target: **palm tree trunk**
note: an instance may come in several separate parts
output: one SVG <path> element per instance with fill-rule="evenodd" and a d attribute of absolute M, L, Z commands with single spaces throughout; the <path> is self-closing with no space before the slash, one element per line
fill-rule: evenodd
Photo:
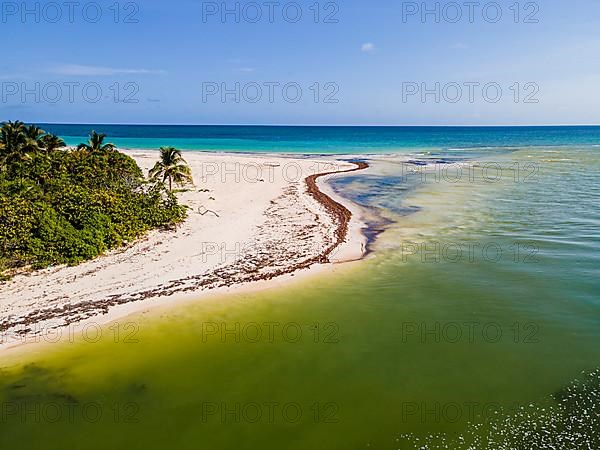
<path fill-rule="evenodd" d="M 173 178 L 169 177 L 169 191 L 172 191 L 172 179 Z"/>

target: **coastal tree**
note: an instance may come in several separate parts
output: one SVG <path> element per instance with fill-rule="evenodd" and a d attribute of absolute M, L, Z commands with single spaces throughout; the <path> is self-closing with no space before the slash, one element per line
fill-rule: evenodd
<path fill-rule="evenodd" d="M 41 139 L 41 145 L 44 151 L 48 153 L 56 151 L 62 148 L 67 147 L 65 141 L 61 138 L 53 134 L 45 134 Z"/>
<path fill-rule="evenodd" d="M 106 139 L 106 134 L 99 134 L 95 131 L 91 131 L 93 132 L 89 135 L 89 139 L 87 143 L 82 143 L 77 146 L 77 150 L 84 150 L 90 153 L 100 153 L 116 149 L 115 145 L 111 143 L 104 143 L 105 137 Z"/>
<path fill-rule="evenodd" d="M 66 145 L 63 140 L 34 126 L 27 126 L 21 122 L 6 122 L 0 128 L 0 280 L 8 278 L 19 271 L 40 268 L 58 264 L 77 264 L 139 237 L 149 230 L 160 227 L 170 228 L 185 218 L 186 208 L 178 204 L 174 194 L 157 185 L 149 186 L 135 160 L 115 149 L 113 145 L 104 143 L 104 136 L 97 134 L 90 135 L 90 142 L 79 150 L 58 151 Z"/>
<path fill-rule="evenodd" d="M 24 123 L 20 121 L 9 121 L 3 123 L 0 132 L 0 144 L 4 152 L 15 152 L 25 144 L 26 136 L 25 130 L 26 130 Z"/>
<path fill-rule="evenodd" d="M 30 125 L 25 127 L 24 126 L 25 142 L 24 148 L 26 153 L 35 153 L 41 149 L 43 145 L 42 141 L 45 134 L 46 134 L 44 130 L 35 125 Z"/>
<path fill-rule="evenodd" d="M 149 176 L 152 181 L 157 182 L 168 183 L 168 190 L 172 191 L 173 182 L 177 185 L 184 185 L 188 183 L 193 184 L 193 180 L 191 170 L 189 166 L 183 157 L 181 151 L 173 147 L 160 147 L 160 159 L 149 172 Z"/>
<path fill-rule="evenodd" d="M 0 150 L 1 162 L 4 167 L 11 163 L 20 161 L 26 157 L 26 150 L 28 143 L 28 139 L 24 123 L 19 121 L 10 121 L 2 124 L 0 131 Z"/>
<path fill-rule="evenodd" d="M 41 152 L 48 153 L 55 151 L 66 146 L 65 142 L 56 135 L 49 133 L 34 125 L 26 126 L 23 122 L 17 121 L 14 122 L 10 121 L 2 124 L 0 131 L 0 162 L 4 165 L 10 164 L 14 166 L 17 163 L 30 160 L 36 155 Z"/>

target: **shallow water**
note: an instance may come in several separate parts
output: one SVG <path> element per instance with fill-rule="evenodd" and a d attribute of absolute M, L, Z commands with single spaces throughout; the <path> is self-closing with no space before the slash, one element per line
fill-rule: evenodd
<path fill-rule="evenodd" d="M 34 348 L 28 355 L 3 357 L 0 387 L 3 408 L 0 423 L 0 448 L 46 449 L 113 448 L 242 449 L 397 449 L 399 440 L 410 432 L 421 437 L 439 432 L 449 436 L 465 432 L 468 422 L 483 423 L 480 433 L 486 433 L 491 412 L 503 407 L 509 411 L 520 405 L 553 403 L 550 397 L 585 371 L 600 366 L 600 153 L 592 146 L 498 151 L 457 172 L 456 166 L 436 165 L 423 170 L 384 158 L 374 161 L 369 176 L 353 175 L 334 184 L 336 189 L 392 221 L 372 245 L 374 252 L 367 260 L 281 288 L 202 301 L 129 318 L 102 330 L 102 338 L 95 343 L 96 328 L 88 329 L 87 342 L 77 333 L 74 342 Z"/>

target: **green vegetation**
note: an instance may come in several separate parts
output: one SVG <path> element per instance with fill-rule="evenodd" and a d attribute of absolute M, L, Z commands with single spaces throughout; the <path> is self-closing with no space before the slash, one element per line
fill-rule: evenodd
<path fill-rule="evenodd" d="M 104 145 L 104 141 L 107 135 L 103 134 L 99 134 L 93 130 L 88 143 L 83 143 L 78 145 L 77 150 L 84 150 L 91 153 L 96 152 L 103 152 L 115 150 L 115 146 L 109 143 Z"/>
<path fill-rule="evenodd" d="M 16 270 L 31 267 L 35 269 L 58 264 L 76 264 L 95 257 L 142 235 L 150 229 L 173 226 L 185 218 L 185 208 L 179 205 L 174 195 L 161 182 L 148 182 L 133 159 L 117 151 L 112 144 L 104 143 L 105 135 L 93 132 L 88 143 L 79 145 L 76 149 L 66 149 L 63 140 L 33 125 L 27 126 L 21 122 L 6 122 L 0 130 L 0 275 L 5 278 Z M 168 179 L 176 182 L 182 179 L 172 174 Z"/>
<path fill-rule="evenodd" d="M 182 185 L 188 183 L 193 183 L 190 169 L 185 160 L 183 159 L 181 151 L 171 147 L 160 147 L 160 159 L 149 173 L 150 178 L 154 181 L 160 181 L 165 184 L 168 180 L 168 188 L 171 192 L 173 182 L 178 185 Z"/>

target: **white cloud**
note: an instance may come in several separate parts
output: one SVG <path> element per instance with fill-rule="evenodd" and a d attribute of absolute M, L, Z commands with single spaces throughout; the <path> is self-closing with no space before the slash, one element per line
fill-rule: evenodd
<path fill-rule="evenodd" d="M 255 69 L 250 67 L 241 67 L 243 68 L 237 69 L 241 72 L 250 73 L 255 71 Z"/>
<path fill-rule="evenodd" d="M 373 52 L 375 50 L 375 46 L 374 44 L 369 42 L 370 43 L 364 43 L 361 47 L 361 51 L 367 53 Z"/>
<path fill-rule="evenodd" d="M 163 70 L 144 69 L 140 68 L 130 69 L 115 68 L 100 66 L 93 66 L 70 64 L 53 67 L 50 71 L 55 74 L 73 76 L 103 76 L 126 75 L 157 75 L 167 73 Z"/>
<path fill-rule="evenodd" d="M 466 44 L 459 42 L 454 44 L 449 48 L 462 50 L 464 49 L 467 49 L 468 47 Z"/>

